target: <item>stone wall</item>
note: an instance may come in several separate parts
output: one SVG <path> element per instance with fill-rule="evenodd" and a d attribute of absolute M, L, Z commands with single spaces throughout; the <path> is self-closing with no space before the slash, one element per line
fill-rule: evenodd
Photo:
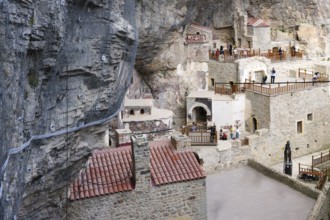
<path fill-rule="evenodd" d="M 253 133 L 253 119 L 254 117 L 257 121 L 257 129 L 265 128 L 269 128 L 271 122 L 270 119 L 270 97 L 268 96 L 262 95 L 258 93 L 247 91 L 246 92 L 246 108 L 247 106 L 246 112 L 250 113 L 250 115 L 246 115 L 245 119 L 246 121 L 245 122 L 246 130 L 252 133 Z"/>
<path fill-rule="evenodd" d="M 144 192 L 138 192 L 134 190 L 130 192 L 124 192 L 88 199 L 74 201 L 69 204 L 69 212 L 68 219 L 74 219 L 78 220 L 89 219 L 108 220 L 106 219 L 119 220 L 123 220 L 152 219 L 159 220 L 188 215 L 192 217 L 195 220 L 207 219 L 206 200 L 206 186 L 205 179 L 201 179 L 187 182 L 182 182 L 160 186 L 151 186 L 150 183 Z"/>
<path fill-rule="evenodd" d="M 256 49 L 260 49 L 262 51 L 266 51 L 271 48 L 270 39 L 271 41 L 270 31 L 270 27 L 255 27 L 254 30 L 254 35 L 252 44 L 252 48 Z"/>
<path fill-rule="evenodd" d="M 292 178 L 291 177 L 280 172 L 274 169 L 268 167 L 264 164 L 252 159 L 248 159 L 248 165 L 254 169 L 271 178 L 276 180 L 277 181 L 289 186 L 294 189 L 313 199 L 317 199 L 320 193 L 319 191 L 315 189 L 310 187 L 306 184 L 304 184 L 297 180 Z"/>
<path fill-rule="evenodd" d="M 324 86 L 280 95 L 270 97 L 246 91 L 247 102 L 250 102 L 251 108 L 251 115 L 246 122 L 247 130 L 251 130 L 253 116 L 258 120 L 258 129 L 257 134 L 249 136 L 249 145 L 256 151 L 255 155 L 260 157 L 260 160 L 271 162 L 279 161 L 283 155 L 282 149 L 288 140 L 290 141 L 293 157 L 295 157 L 306 154 L 328 147 L 330 142 L 330 138 L 328 134 L 330 117 L 327 110 L 330 108 L 329 95 L 329 87 Z M 297 132 L 297 122 L 302 121 L 302 133 Z"/>
<path fill-rule="evenodd" d="M 330 192 L 329 188 L 327 189 L 323 189 L 323 190 L 320 194 L 316 203 L 311 211 L 308 216 L 307 220 L 329 220 L 330 218 Z"/>
<path fill-rule="evenodd" d="M 209 60 L 209 50 L 210 48 L 208 43 L 192 43 L 185 45 L 185 51 L 187 58 L 187 62 L 201 62 L 201 63 L 210 61 Z"/>
<path fill-rule="evenodd" d="M 209 81 L 212 77 L 213 78 L 215 83 L 229 83 L 230 81 L 235 82 L 239 81 L 238 80 L 238 73 L 237 69 L 238 65 L 235 63 L 223 63 L 211 60 L 209 62 Z M 209 89 L 213 89 L 213 87 L 211 87 L 211 83 L 209 83 Z"/>
<path fill-rule="evenodd" d="M 154 133 L 150 134 L 147 134 L 149 140 L 153 140 L 154 137 L 157 137 L 168 134 L 170 129 L 172 129 L 172 118 L 167 118 L 169 119 L 159 119 L 144 121 L 139 121 L 123 122 L 124 128 L 127 128 L 131 130 L 133 134 L 146 133 L 152 132 L 155 131 L 163 131 L 161 132 Z"/>

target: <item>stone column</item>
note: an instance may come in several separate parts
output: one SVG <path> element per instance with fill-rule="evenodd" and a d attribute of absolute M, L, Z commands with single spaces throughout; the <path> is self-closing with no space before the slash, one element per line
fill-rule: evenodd
<path fill-rule="evenodd" d="M 175 134 L 171 136 L 171 142 L 174 148 L 179 151 L 182 150 L 186 149 L 190 149 L 191 146 L 191 142 L 189 137 L 185 135 L 179 134 Z"/>
<path fill-rule="evenodd" d="M 132 146 L 133 172 L 133 180 L 135 184 L 135 191 L 142 191 L 150 187 L 150 177 L 151 179 L 150 170 L 150 149 L 149 144 L 146 140 L 146 139 L 147 138 L 142 135 L 135 135 L 137 136 L 132 136 Z"/>

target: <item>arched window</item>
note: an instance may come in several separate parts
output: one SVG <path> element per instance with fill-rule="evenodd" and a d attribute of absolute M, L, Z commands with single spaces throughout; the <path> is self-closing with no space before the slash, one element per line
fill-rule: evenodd
<path fill-rule="evenodd" d="M 257 129 L 258 129 L 257 124 L 257 119 L 255 118 L 253 118 L 253 132 L 254 134 Z"/>
<path fill-rule="evenodd" d="M 140 111 L 140 114 L 144 114 L 145 112 L 144 108 L 143 110 L 142 108 Z"/>
<path fill-rule="evenodd" d="M 132 108 L 130 111 L 130 115 L 134 115 L 134 110 Z"/>

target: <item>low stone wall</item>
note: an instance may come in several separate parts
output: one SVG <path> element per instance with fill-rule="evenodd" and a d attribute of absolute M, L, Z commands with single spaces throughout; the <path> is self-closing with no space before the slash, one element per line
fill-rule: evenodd
<path fill-rule="evenodd" d="M 312 199 L 317 199 L 320 193 L 320 192 L 315 189 L 309 187 L 309 186 L 302 183 L 295 179 L 291 178 L 291 177 L 280 172 L 276 170 L 266 166 L 266 165 L 256 161 L 257 160 L 249 159 L 248 161 L 248 165 L 256 170 L 273 179 L 287 185 L 296 190 L 304 194 L 309 197 L 314 198 Z"/>
<path fill-rule="evenodd" d="M 74 219 L 79 220 L 92 219 L 105 220 L 109 219 L 114 220 L 128 220 L 147 219 L 164 220 L 176 217 L 188 216 L 195 220 L 207 219 L 206 196 L 206 186 L 205 179 L 177 183 L 160 186 L 148 186 L 146 190 L 140 191 L 135 190 L 86 199 L 74 201 L 70 203 L 69 208 L 68 219 Z"/>
<path fill-rule="evenodd" d="M 308 186 L 282 173 L 281 173 L 274 169 L 270 168 L 263 164 L 252 159 L 248 159 L 248 165 L 258 171 L 271 178 L 275 179 L 275 180 L 287 185 L 296 190 L 312 198 L 317 200 L 314 206 L 310 212 L 307 220 L 330 220 L 330 189 L 324 189 L 323 191 L 319 191 Z"/>
<path fill-rule="evenodd" d="M 330 191 L 329 189 L 326 191 L 322 191 L 319 196 L 316 203 L 313 208 L 310 212 L 308 217 L 307 220 L 329 220 L 330 218 Z"/>

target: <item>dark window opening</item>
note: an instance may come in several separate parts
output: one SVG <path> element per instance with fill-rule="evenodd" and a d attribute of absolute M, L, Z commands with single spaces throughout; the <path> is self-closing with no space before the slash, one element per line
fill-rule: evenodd
<path fill-rule="evenodd" d="M 214 78 L 211 78 L 211 85 L 214 86 L 215 84 Z"/>
<path fill-rule="evenodd" d="M 130 115 L 134 115 L 134 110 L 132 110 L 134 109 L 130 110 Z"/>
<path fill-rule="evenodd" d="M 144 114 L 145 112 L 144 108 L 143 110 L 142 108 L 140 111 L 140 114 Z"/>
<path fill-rule="evenodd" d="M 311 113 L 309 114 L 307 114 L 307 119 L 308 121 L 312 121 L 313 119 L 313 114 Z"/>
<path fill-rule="evenodd" d="M 303 133 L 303 125 L 302 121 L 298 121 L 297 124 L 297 132 L 298 134 Z"/>

